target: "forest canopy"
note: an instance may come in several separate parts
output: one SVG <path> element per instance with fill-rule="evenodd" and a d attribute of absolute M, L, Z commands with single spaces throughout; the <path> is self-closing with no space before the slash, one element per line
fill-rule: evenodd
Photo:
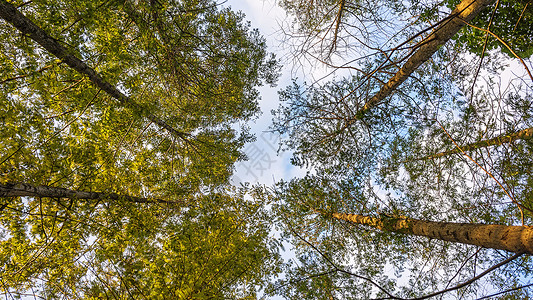
<path fill-rule="evenodd" d="M 273 130 L 281 134 L 284 149 L 293 151 L 292 164 L 312 169 L 306 177 L 279 182 L 270 192 L 287 238 L 293 244 L 297 258 L 284 267 L 286 277 L 272 286 L 272 293 L 281 293 L 286 299 L 423 299 L 437 297 L 448 299 L 478 298 L 527 299 L 531 294 L 531 238 L 528 227 L 533 216 L 532 179 L 532 99 L 533 77 L 531 73 L 531 1 L 409 1 L 405 2 L 373 1 L 311 1 L 285 0 L 280 3 L 294 19 L 287 30 L 289 47 L 296 61 L 319 68 L 326 68 L 336 75 L 308 82 L 297 79 L 279 92 L 281 104 L 274 112 Z M 513 240 L 517 248 L 510 249 Z"/>
<path fill-rule="evenodd" d="M 305 177 L 282 180 L 271 186 L 231 183 L 236 164 L 247 160 L 245 147 L 256 140 L 249 126 L 261 115 L 259 85 L 277 85 L 282 63 L 267 49 L 265 38 L 239 13 L 221 1 L 173 0 L 32 1 L 0 0 L 0 294 L 10 300 L 19 297 L 99 299 L 432 299 L 526 299 L 531 296 L 533 240 L 533 82 L 531 56 L 533 52 L 533 2 L 500 0 L 392 1 L 373 0 L 279 1 L 289 19 L 281 30 L 287 65 L 307 71 L 308 76 L 280 83 L 279 101 L 270 130 L 281 137 L 279 151 L 290 151 L 293 165 L 307 170 Z M 330 75 L 315 81 L 314 70 L 326 70 Z"/>
<path fill-rule="evenodd" d="M 3 294 L 14 296 L 33 294 L 46 298 L 208 298 L 251 298 L 276 269 L 278 254 L 271 244 L 269 217 L 260 201 L 244 201 L 245 193 L 227 185 L 235 163 L 245 158 L 242 146 L 253 139 L 245 124 L 259 113 L 257 85 L 275 83 L 279 69 L 275 58 L 266 52 L 265 40 L 244 20 L 244 16 L 212 1 L 23 1 L 0 2 L 1 68 L 0 88 L 1 156 L 0 161 L 1 229 L 0 264 Z"/>

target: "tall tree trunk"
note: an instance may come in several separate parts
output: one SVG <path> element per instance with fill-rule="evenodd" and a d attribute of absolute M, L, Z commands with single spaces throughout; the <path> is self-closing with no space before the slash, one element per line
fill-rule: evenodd
<path fill-rule="evenodd" d="M 388 96 L 416 70 L 420 65 L 426 61 L 443 45 L 459 31 L 465 24 L 471 20 L 488 5 L 495 0 L 463 0 L 441 24 L 426 38 L 416 45 L 417 49 L 415 53 L 409 57 L 405 64 L 400 69 L 377 93 L 366 102 L 362 109 L 357 112 L 356 119 L 385 99 Z"/>
<path fill-rule="evenodd" d="M 112 97 L 117 100 L 123 105 L 134 109 L 137 113 L 163 128 L 175 136 L 187 142 L 190 134 L 179 131 L 174 128 L 162 120 L 155 116 L 146 112 L 142 107 L 129 97 L 125 95 L 112 85 L 104 80 L 95 70 L 91 68 L 84 62 L 68 52 L 58 41 L 50 36 L 43 30 L 22 14 L 12 5 L 4 0 L 0 0 L 0 17 L 12 25 L 24 34 L 28 35 L 32 39 L 76 71 L 87 76 L 95 85 L 107 93 Z"/>
<path fill-rule="evenodd" d="M 0 198 L 7 197 L 21 197 L 25 196 L 30 197 L 68 198 L 70 199 L 97 200 L 123 200 L 136 203 L 151 203 L 174 204 L 183 204 L 183 201 L 175 201 L 151 198 L 135 197 L 127 195 L 121 195 L 114 193 L 91 192 L 72 190 L 69 189 L 42 185 L 36 186 L 25 183 L 8 183 L 4 184 L 0 184 Z"/>
<path fill-rule="evenodd" d="M 464 152 L 492 146 L 499 146 L 505 143 L 510 143 L 517 140 L 528 140 L 533 138 L 533 127 L 510 134 L 502 135 L 494 138 L 473 143 L 469 144 L 450 150 L 419 158 L 415 159 L 418 160 L 432 159 L 446 156 L 452 154 L 460 153 Z"/>
<path fill-rule="evenodd" d="M 460 223 L 436 222 L 413 219 L 405 217 L 399 217 L 382 214 L 378 217 L 373 217 L 354 214 L 333 213 L 333 218 L 347 221 L 351 223 L 365 225 L 384 231 L 394 232 L 404 234 L 409 234 L 458 243 L 474 245 L 486 248 L 498 249 L 518 253 L 533 254 L 533 227 L 521 226 L 491 225 L 480 224 Z"/>

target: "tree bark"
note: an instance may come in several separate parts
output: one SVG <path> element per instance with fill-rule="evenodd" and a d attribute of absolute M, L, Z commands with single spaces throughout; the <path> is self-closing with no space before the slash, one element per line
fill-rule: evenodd
<path fill-rule="evenodd" d="M 432 159 L 446 156 L 452 154 L 460 153 L 464 152 L 492 146 L 499 146 L 505 143 L 510 143 L 517 140 L 530 140 L 533 136 L 533 127 L 532 127 L 511 134 L 503 135 L 494 138 L 473 143 L 462 146 L 451 150 L 438 153 L 424 157 L 415 159 L 418 160 Z"/>
<path fill-rule="evenodd" d="M 150 203 L 173 204 L 178 204 L 180 205 L 185 204 L 181 201 L 174 201 L 152 198 L 135 197 L 127 195 L 121 195 L 114 193 L 91 192 L 72 190 L 69 189 L 42 185 L 36 186 L 25 183 L 8 183 L 4 184 L 0 184 L 0 198 L 9 197 L 37 197 L 60 198 L 65 198 L 83 200 L 123 200 L 136 203 Z"/>
<path fill-rule="evenodd" d="M 459 223 L 437 222 L 418 220 L 405 217 L 390 216 L 382 214 L 377 217 L 366 216 L 354 214 L 333 213 L 332 217 L 336 219 L 347 221 L 354 224 L 366 225 L 380 230 L 385 231 L 422 236 L 434 239 L 459 243 L 474 245 L 485 248 L 499 249 L 517 253 L 533 254 L 533 227 L 525 226 L 490 225 L 482 224 Z"/>
<path fill-rule="evenodd" d="M 463 0 L 441 24 L 426 38 L 416 45 L 418 49 L 414 54 L 410 56 L 406 62 L 394 76 L 372 97 L 366 102 L 362 109 L 357 112 L 355 120 L 385 99 L 388 96 L 416 70 L 420 65 L 426 61 L 443 45 L 459 31 L 466 23 L 470 21 L 480 12 L 495 0 Z"/>
<path fill-rule="evenodd" d="M 12 25 L 24 34 L 28 36 L 62 61 L 78 72 L 85 75 L 98 87 L 125 106 L 132 108 L 142 116 L 168 131 L 175 136 L 183 140 L 187 141 L 190 134 L 179 131 L 157 117 L 144 111 L 142 107 L 133 100 L 119 91 L 116 87 L 105 81 L 95 70 L 91 68 L 84 62 L 68 52 L 58 41 L 50 36 L 43 30 L 22 14 L 12 5 L 4 0 L 0 0 L 0 17 Z"/>

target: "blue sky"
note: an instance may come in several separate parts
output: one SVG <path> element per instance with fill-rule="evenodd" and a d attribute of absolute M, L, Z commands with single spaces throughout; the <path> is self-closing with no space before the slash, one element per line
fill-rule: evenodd
<path fill-rule="evenodd" d="M 273 0 L 230 0 L 223 4 L 230 7 L 236 11 L 241 11 L 246 14 L 246 20 L 251 22 L 253 28 L 258 28 L 267 41 L 268 51 L 276 54 L 281 60 L 283 64 L 282 75 L 276 87 L 264 86 L 259 88 L 261 95 L 260 105 L 263 113 L 255 122 L 249 124 L 257 139 L 256 142 L 246 145 L 244 151 L 248 157 L 248 161 L 241 162 L 236 165 L 236 172 L 233 178 L 233 184 L 246 182 L 270 185 L 277 181 L 305 175 L 306 171 L 292 166 L 289 161 L 291 153 L 277 153 L 279 136 L 268 131 L 272 120 L 271 110 L 279 106 L 278 90 L 290 84 L 293 73 L 291 71 L 292 67 L 290 63 L 283 60 L 287 57 L 280 45 L 280 24 L 286 20 L 284 12 Z"/>

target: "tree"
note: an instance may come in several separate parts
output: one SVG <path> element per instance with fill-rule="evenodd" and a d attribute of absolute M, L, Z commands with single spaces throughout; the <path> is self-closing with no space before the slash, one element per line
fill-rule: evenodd
<path fill-rule="evenodd" d="M 399 43 L 393 38 L 377 47 L 374 57 L 347 57 L 345 61 L 326 62 L 331 68 L 350 69 L 351 76 L 324 83 L 294 84 L 280 93 L 282 104 L 275 114 L 274 129 L 285 135 L 284 146 L 295 153 L 293 159 L 294 164 L 313 166 L 312 174 L 302 179 L 279 183 L 272 192 L 286 237 L 295 245 L 296 258 L 284 268 L 288 277 L 272 287 L 271 291 L 293 299 L 339 298 L 348 299 L 419 299 L 454 291 L 458 297 L 484 297 L 483 290 L 490 288 L 505 294 L 509 287 L 528 287 L 521 279 L 530 277 L 529 256 L 509 256 L 500 251 L 406 235 L 400 235 L 363 226 L 353 226 L 341 219 L 357 215 L 375 225 L 394 225 L 397 217 L 408 223 L 423 220 L 437 224 L 492 224 L 527 232 L 531 220 L 531 141 L 527 137 L 531 123 L 531 77 L 519 75 L 506 86 L 498 85 L 507 58 L 497 54 L 471 62 L 470 50 L 457 43 L 466 32 L 459 30 L 468 26 L 485 34 L 489 29 L 470 26 L 477 20 L 473 13 L 466 22 L 453 18 L 453 13 L 444 19 L 438 15 L 441 3 L 405 3 L 407 9 L 397 11 L 399 18 L 420 12 L 407 43 Z M 340 30 L 350 22 L 337 19 L 348 15 L 348 1 L 331 2 L 323 6 L 337 9 L 308 9 L 315 19 L 309 18 L 301 1 L 288 1 L 290 12 L 301 12 L 296 22 L 303 28 L 331 28 L 332 39 L 323 39 L 324 43 L 343 41 L 342 31 L 322 24 L 340 24 Z M 430 36 L 448 25 L 451 20 L 458 22 L 441 44 Z M 467 155 L 447 155 L 449 150 L 463 146 Z M 476 2 L 481 11 L 495 14 L 495 8 L 483 10 L 489 3 Z M 490 280 L 477 277 L 484 267 L 491 276 Z M 332 57 L 325 47 L 317 47 L 324 57 Z M 311 42 L 316 36 L 310 30 L 307 36 Z M 389 34 L 404 37 L 406 31 Z M 438 159 L 416 159 L 431 157 L 443 153 Z M 521 296 L 528 296 L 528 290 L 520 290 Z"/>
<path fill-rule="evenodd" d="M 76 200 L 122 200 L 135 203 L 153 203 L 176 204 L 184 205 L 186 203 L 169 201 L 161 199 L 154 199 L 135 197 L 128 195 L 122 195 L 106 193 L 78 191 L 61 188 L 46 186 L 33 186 L 29 184 L 19 183 L 9 183 L 5 184 L 0 184 L 0 197 L 6 198 L 11 197 L 33 197 L 66 198 Z"/>
<path fill-rule="evenodd" d="M 309 124 L 318 124 L 310 126 L 321 127 L 317 130 L 307 130 L 303 128 L 304 132 L 316 131 L 318 136 L 310 139 L 322 142 L 330 141 L 334 144 L 338 142 L 343 143 L 346 139 L 361 140 L 359 137 L 374 123 L 376 119 L 387 119 L 392 121 L 387 125 L 391 127 L 399 121 L 393 120 L 400 113 L 393 107 L 388 106 L 384 113 L 369 117 L 361 122 L 357 127 L 367 127 L 362 129 L 358 128 L 348 133 L 343 132 L 356 124 L 366 114 L 390 96 L 396 88 L 406 80 L 443 45 L 449 40 L 470 20 L 471 20 L 492 1 L 462 1 L 449 16 L 443 19 L 429 35 L 414 46 L 409 54 L 400 60 L 408 59 L 399 70 L 392 76 L 376 73 L 380 69 L 392 59 L 389 55 L 384 58 L 369 62 L 350 79 L 332 83 L 316 88 L 307 88 L 304 94 L 297 85 L 281 93 L 281 101 L 288 101 L 288 109 L 280 108 L 277 112 L 274 128 L 280 132 L 297 135 L 300 127 L 305 127 Z M 313 152 L 313 144 L 300 138 L 289 142 L 291 148 L 295 148 L 302 152 Z M 437 73 L 440 68 L 435 66 L 439 62 L 435 62 L 432 73 Z M 300 100 L 305 93 L 309 95 L 309 100 Z M 416 103 L 412 104 L 417 109 L 425 103 Z M 405 106 L 405 99 L 401 99 L 398 106 Z M 334 89 L 336 91 L 317 95 L 324 91 Z M 318 105 L 316 100 L 321 98 L 325 99 Z M 332 148 L 336 145 L 329 145 L 323 148 Z M 424 31 L 432 30 L 431 26 Z M 422 86 L 424 92 L 427 86 Z M 445 90 L 450 88 L 446 87 L 440 88 Z M 296 9 L 291 5 L 289 9 Z M 413 89 L 406 86 L 406 90 Z M 309 120 L 302 123 L 302 119 Z"/>
<path fill-rule="evenodd" d="M 152 152 L 151 157 L 161 156 L 176 163 L 167 162 L 176 170 L 174 174 L 167 174 L 157 182 L 174 181 L 177 173 L 182 186 L 196 189 L 202 185 L 219 184 L 226 181 L 231 172 L 233 162 L 245 158 L 238 149 L 251 138 L 244 126 L 240 133 L 232 127 L 234 121 L 251 119 L 258 111 L 256 86 L 265 80 L 271 83 L 276 79 L 277 66 L 274 60 L 266 58 L 263 41 L 258 34 L 242 24 L 242 17 L 228 10 L 217 10 L 216 5 L 203 6 L 197 3 L 180 2 L 136 8 L 142 13 L 131 16 L 128 12 L 134 11 L 132 5 L 100 4 L 110 6 L 108 11 L 81 1 L 69 3 L 54 2 L 33 7 L 22 6 L 38 20 L 50 19 L 47 29 L 63 44 L 78 45 L 78 56 L 88 58 L 98 65 L 101 80 L 97 80 L 98 74 L 91 75 L 97 87 L 88 87 L 84 76 L 71 71 L 59 62 L 45 56 L 36 58 L 34 52 L 40 53 L 35 44 L 26 40 L 17 41 L 10 28 L 5 30 L 6 66 L 11 66 L 5 73 L 6 95 L 14 104 L 35 97 L 53 100 L 33 112 L 50 118 L 55 125 L 43 125 L 63 130 L 76 128 L 86 116 L 97 115 L 106 110 L 111 114 L 121 113 L 132 116 L 112 116 L 111 120 L 122 119 L 119 129 L 109 122 L 101 122 L 113 132 L 129 133 L 133 136 L 149 135 L 152 140 L 143 147 L 133 146 L 139 150 Z M 117 106 L 105 107 L 101 101 L 106 95 L 98 91 L 105 86 L 106 91 L 128 107 Z M 146 26 L 147 19 L 157 16 L 160 28 L 170 31 L 157 33 Z M 151 125 L 152 121 L 175 133 L 173 137 L 167 138 Z M 69 60 L 87 72 L 93 73 L 86 63 L 69 54 Z M 192 15 L 177 20 L 172 10 L 192 11 Z M 36 116 L 33 121 L 24 123 L 36 127 L 38 123 L 49 120 Z M 49 67 L 35 73 L 26 69 L 41 65 Z M 33 83 L 30 89 L 22 90 L 20 86 L 26 80 Z M 172 57 L 173 70 L 168 68 L 164 55 Z M 187 65 L 185 74 L 177 73 L 177 65 Z M 60 51 L 55 43 L 58 57 L 65 59 L 65 47 Z M 166 36 L 167 44 L 157 37 L 172 32 L 176 37 Z M 39 78 L 50 76 L 61 80 L 38 80 L 32 76 Z M 26 143 L 34 137 L 22 137 L 18 144 Z M 98 128 L 97 118 L 91 118 L 92 128 Z M 132 95 L 125 98 L 125 94 L 118 91 L 118 87 Z M 11 154 L 17 152 L 17 147 L 10 146 Z M 10 44 L 20 46 L 24 51 L 16 50 Z M 68 105 L 52 106 L 66 100 Z M 62 12 L 50 16 L 48 10 Z M 114 144 L 101 139 L 101 144 Z M 75 111 L 83 113 L 74 118 Z M 123 38 L 125 31 L 132 35 Z M 165 120 L 161 119 L 156 115 L 165 115 Z M 31 76 L 18 74 L 30 72 Z M 43 137 L 51 134 L 41 133 Z M 154 154 L 169 152 L 173 154 Z M 202 28 L 199 24 L 209 25 Z"/>
<path fill-rule="evenodd" d="M 287 277 L 271 287 L 272 293 L 280 293 L 288 298 L 325 299 L 330 290 L 335 297 L 351 299 L 423 299 L 455 291 L 460 295 L 484 295 L 478 291 L 489 288 L 502 291 L 515 284 L 520 285 L 520 276 L 528 277 L 532 270 L 527 266 L 530 259 L 527 255 L 519 258 L 531 242 L 529 227 L 518 226 L 473 224 L 467 221 L 459 225 L 461 215 L 453 222 L 423 221 L 404 216 L 408 214 L 424 214 L 419 209 L 409 210 L 397 199 L 374 194 L 366 188 L 363 182 L 352 180 L 342 180 L 322 175 L 308 177 L 286 183 L 279 183 L 272 195 L 278 200 L 277 208 L 283 223 L 287 225 L 286 236 L 295 245 L 297 262 L 286 266 Z M 516 252 L 518 255 L 511 256 L 488 247 Z M 516 231 L 518 235 L 500 234 L 496 231 Z M 485 281 L 480 278 L 489 273 L 491 278 Z M 361 214 L 344 213 L 345 211 L 357 211 Z M 478 270 L 487 269 L 481 276 Z M 513 247 L 511 240 L 517 243 Z"/>
<path fill-rule="evenodd" d="M 394 232 L 404 234 L 409 234 L 453 242 L 469 244 L 487 248 L 499 249 L 522 254 L 533 254 L 533 241 L 531 228 L 520 226 L 493 225 L 462 223 L 436 222 L 426 221 L 408 218 L 403 216 L 393 216 L 382 214 L 376 217 L 351 214 L 339 213 L 333 212 L 332 217 L 336 219 L 348 221 L 354 224 L 366 225 L 381 230 Z"/>
<path fill-rule="evenodd" d="M 531 104 L 531 91 L 526 87 L 509 85 L 503 93 L 497 86 L 493 88 L 494 94 L 480 93 L 471 100 L 467 108 L 454 118 L 436 120 L 433 126 L 411 130 L 410 134 L 397 139 L 393 147 L 395 154 L 384 160 L 380 176 L 385 184 L 404 191 L 409 190 L 423 198 L 431 193 L 456 204 L 463 203 L 461 209 L 472 208 L 484 220 L 488 223 L 495 207 L 508 211 L 508 218 L 517 213 L 517 222 L 524 222 L 524 215 L 531 215 L 530 189 L 531 175 L 531 143 L 528 137 L 532 120 L 528 111 Z M 461 155 L 449 155 L 455 153 Z"/>
<path fill-rule="evenodd" d="M 382 86 L 379 92 L 366 101 L 364 105 L 356 114 L 356 116 L 364 113 L 382 101 L 388 96 L 404 81 L 423 63 L 429 59 L 433 54 L 462 28 L 465 24 L 471 20 L 478 14 L 488 5 L 493 1 L 475 1 L 463 1 L 459 3 L 455 9 L 451 12 L 450 16 L 440 22 L 440 24 L 429 36 L 424 39 L 415 47 L 416 51 L 411 55 L 400 69 L 386 84 Z"/>
<path fill-rule="evenodd" d="M 48 298 L 76 297 L 85 299 L 102 298 L 130 298 L 165 299 L 170 297 L 182 299 L 207 297 L 241 299 L 255 298 L 257 290 L 266 285 L 268 278 L 276 273 L 279 260 L 274 240 L 269 237 L 270 225 L 268 213 L 260 202 L 242 201 L 243 194 L 227 191 L 223 194 L 213 194 L 195 198 L 197 205 L 190 204 L 176 208 L 176 204 L 150 203 L 137 203 L 133 206 L 129 198 L 72 199 L 43 197 L 36 199 L 37 205 L 28 206 L 19 198 L 3 198 L 2 213 L 0 220 L 6 238 L 0 243 L 0 255 L 3 272 L 2 281 L 2 294 L 14 296 L 28 294 Z"/>
<path fill-rule="evenodd" d="M 87 75 L 92 82 L 99 88 L 117 100 L 123 105 L 132 107 L 134 111 L 137 111 L 142 114 L 142 108 L 136 103 L 117 89 L 108 83 L 104 81 L 102 77 L 82 61 L 67 52 L 67 49 L 60 45 L 57 41 L 52 38 L 23 15 L 17 11 L 15 7 L 6 2 L 1 2 L 0 11 L 0 16 L 18 29 L 24 34 L 30 37 L 73 69 L 82 74 Z M 153 122 L 159 126 L 167 130 L 178 138 L 186 140 L 187 134 L 178 131 L 167 124 L 158 118 L 152 115 L 147 115 L 146 118 Z"/>
<path fill-rule="evenodd" d="M 359 1 L 342 0 L 320 1 L 283 0 L 279 4 L 294 18 L 294 22 L 285 31 L 289 39 L 287 44 L 292 46 L 295 57 L 301 62 L 306 56 L 310 56 L 312 66 L 315 60 L 333 63 L 338 53 L 353 49 L 358 55 L 367 48 L 374 49 L 381 45 L 380 34 L 385 35 L 389 32 L 384 27 L 398 27 L 386 17 L 390 14 L 397 14 L 402 8 L 402 4 L 383 1 L 369 1 L 365 2 Z"/>
<path fill-rule="evenodd" d="M 432 159 L 441 157 L 453 154 L 460 154 L 466 151 L 470 151 L 482 148 L 493 146 L 499 146 L 505 143 L 511 143 L 518 140 L 527 140 L 533 137 L 533 128 L 528 128 L 512 133 L 503 135 L 489 139 L 461 146 L 457 146 L 455 149 L 437 153 L 418 159 Z"/>
<path fill-rule="evenodd" d="M 0 127 L 0 190 L 1 215 L 0 266 L 3 275 L 0 290 L 6 295 L 21 296 L 27 293 L 46 298 L 76 297 L 83 298 L 163 298 L 172 295 L 176 298 L 253 298 L 270 276 L 276 273 L 279 259 L 275 240 L 270 238 L 270 218 L 261 202 L 257 202 L 227 186 L 236 161 L 245 159 L 241 147 L 253 138 L 244 124 L 259 114 L 257 85 L 276 82 L 279 67 L 275 59 L 266 52 L 264 39 L 244 21 L 243 15 L 222 7 L 214 1 L 48 1 L 26 2 L 1 0 L 0 15 L 6 22 L 0 22 Z"/>

